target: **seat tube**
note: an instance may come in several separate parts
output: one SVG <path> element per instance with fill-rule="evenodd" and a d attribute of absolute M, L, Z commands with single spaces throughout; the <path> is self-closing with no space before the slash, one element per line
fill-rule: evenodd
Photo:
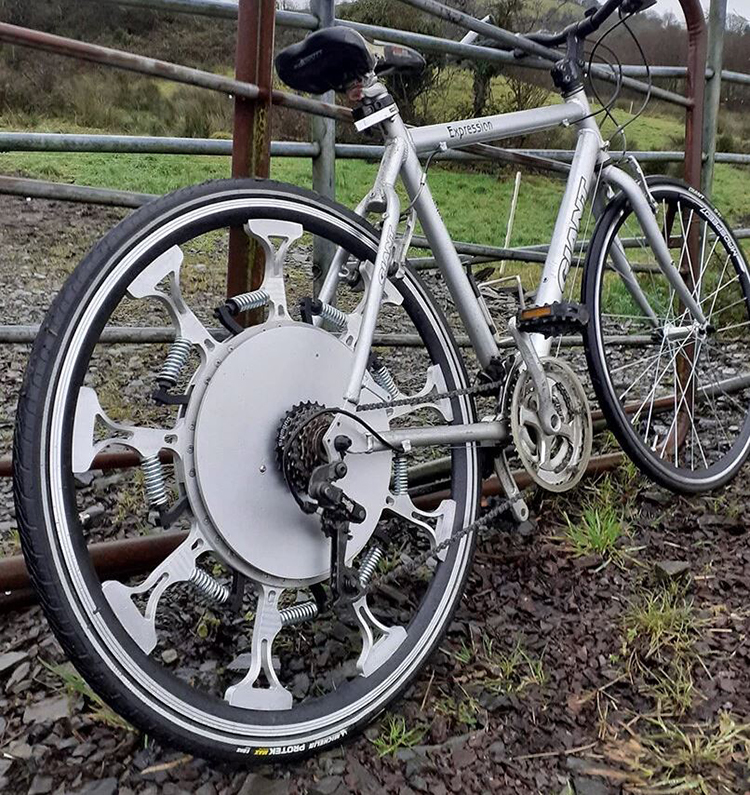
<path fill-rule="evenodd" d="M 577 143 L 569 175 L 545 261 L 542 275 L 535 302 L 538 306 L 550 304 L 561 300 L 564 294 L 566 281 L 572 264 L 579 230 L 588 197 L 591 192 L 596 164 L 601 151 L 601 137 L 596 129 L 584 127 L 579 130 Z M 540 356 L 548 355 L 551 345 L 551 339 L 545 339 L 539 335 L 534 335 L 534 346 Z"/>

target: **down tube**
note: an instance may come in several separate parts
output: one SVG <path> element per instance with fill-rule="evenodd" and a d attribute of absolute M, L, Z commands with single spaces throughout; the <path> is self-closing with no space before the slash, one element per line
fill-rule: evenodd
<path fill-rule="evenodd" d="M 417 215 L 453 299 L 481 366 L 486 367 L 499 353 L 497 345 L 492 333 L 485 320 L 471 285 L 467 277 L 427 184 L 420 187 L 422 176 L 422 169 L 414 149 L 410 147 L 402 168 L 402 179 L 411 200 L 415 202 Z"/>

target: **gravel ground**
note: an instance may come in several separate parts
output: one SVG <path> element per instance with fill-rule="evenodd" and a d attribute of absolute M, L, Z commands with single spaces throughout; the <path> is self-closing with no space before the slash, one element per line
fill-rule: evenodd
<path fill-rule="evenodd" d="M 584 502 L 604 493 L 604 484 L 585 486 L 566 499 L 531 496 L 539 526 L 530 536 L 501 530 L 481 544 L 467 593 L 441 649 L 392 712 L 353 743 L 292 766 L 267 766 L 248 770 L 211 765 L 162 747 L 128 727 L 88 693 L 69 668 L 38 607 L 3 615 L 0 645 L 0 791 L 12 793 L 253 793 L 414 793 L 481 792 L 601 795 L 635 791 L 670 792 L 656 782 L 700 775 L 705 792 L 744 793 L 750 790 L 748 766 L 750 707 L 750 554 L 744 473 L 720 495 L 686 500 L 652 487 L 625 467 L 606 481 L 609 503 L 628 528 L 609 557 L 586 553 L 564 539 L 564 511 L 576 519 Z M 0 197 L 0 277 L 7 288 L 0 297 L 2 323 L 38 323 L 54 294 L 86 249 L 123 215 L 117 210 Z M 102 504 L 115 523 L 95 526 L 92 538 L 130 535 L 142 529 L 121 496 L 131 476 L 96 474 L 79 489 L 84 505 Z M 2 345 L 0 451 L 8 452 L 14 406 L 28 348 Z M 0 541 L 4 555 L 18 552 L 9 479 L 0 480 Z M 652 603 L 681 616 L 656 643 L 643 609 Z M 131 382 L 139 379 L 133 350 L 113 354 Z M 409 734 L 392 753 L 379 756 L 383 740 L 402 726 Z M 210 677 L 210 660 L 184 660 Z"/>

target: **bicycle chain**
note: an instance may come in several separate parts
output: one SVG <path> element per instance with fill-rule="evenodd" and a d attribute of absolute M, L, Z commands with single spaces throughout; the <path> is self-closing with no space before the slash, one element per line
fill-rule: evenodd
<path fill-rule="evenodd" d="M 437 558 L 440 552 L 449 548 L 473 532 L 481 533 L 488 528 L 489 523 L 510 509 L 510 501 L 506 499 L 492 508 L 485 514 L 453 535 L 437 544 L 434 548 L 427 550 L 408 562 L 403 562 L 394 569 L 379 577 L 371 579 L 369 583 L 361 589 L 361 596 L 367 595 L 370 591 L 395 579 L 397 575 L 407 575 L 415 572 L 431 558 Z M 493 528 L 497 530 L 501 528 Z"/>
<path fill-rule="evenodd" d="M 403 562 L 393 570 L 372 580 L 360 590 L 360 595 L 364 596 L 381 585 L 386 584 L 397 577 L 414 573 L 431 558 L 437 559 L 438 555 L 474 532 L 482 533 L 491 522 L 510 508 L 510 501 L 504 500 L 484 515 L 440 543 L 407 562 Z M 465 396 L 477 396 L 494 394 L 507 383 L 507 375 L 502 379 L 480 383 L 470 387 L 459 388 L 434 395 L 415 397 L 408 397 L 387 401 L 358 405 L 357 412 L 420 404 L 428 401 L 433 402 Z"/>
<path fill-rule="evenodd" d="M 436 545 L 408 561 L 404 562 L 389 572 L 379 577 L 374 577 L 364 586 L 360 587 L 357 599 L 365 596 L 378 587 L 392 581 L 398 576 L 408 575 L 415 572 L 430 559 L 436 559 L 440 553 L 458 543 L 473 532 L 483 533 L 491 522 L 510 509 L 510 501 L 504 500 L 484 515 Z M 407 397 L 394 400 L 360 405 L 356 408 L 358 412 L 409 405 L 418 405 L 428 401 L 433 402 L 465 396 L 474 396 L 494 394 L 507 383 L 507 375 L 505 378 L 447 391 L 431 396 Z"/>
<path fill-rule="evenodd" d="M 407 397 L 394 400 L 358 405 L 356 411 L 365 411 L 411 405 L 417 405 L 429 402 L 437 402 L 444 399 L 450 399 L 458 397 L 491 394 L 501 387 L 506 383 L 507 378 L 504 379 L 483 383 L 470 387 L 459 388 L 434 395 L 434 396 Z"/>

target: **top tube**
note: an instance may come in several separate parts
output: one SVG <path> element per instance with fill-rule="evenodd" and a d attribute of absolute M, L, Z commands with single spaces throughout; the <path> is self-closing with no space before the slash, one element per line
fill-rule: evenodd
<path fill-rule="evenodd" d="M 421 154 L 431 152 L 444 147 L 450 149 L 527 134 L 564 125 L 572 125 L 580 121 L 589 114 L 588 102 L 580 100 L 580 95 L 575 95 L 563 103 L 532 109 L 411 128 L 409 132 L 416 151 Z"/>

